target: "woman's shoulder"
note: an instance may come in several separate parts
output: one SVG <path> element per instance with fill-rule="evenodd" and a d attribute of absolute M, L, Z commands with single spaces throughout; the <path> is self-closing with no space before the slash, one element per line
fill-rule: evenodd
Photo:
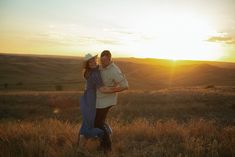
<path fill-rule="evenodd" d="M 93 69 L 91 75 L 90 80 L 94 83 L 99 86 L 102 85 L 102 80 L 100 71 L 97 67 L 97 69 Z"/>
<path fill-rule="evenodd" d="M 100 73 L 99 67 L 97 65 L 97 68 L 93 69 L 91 73 L 92 77 L 99 75 Z"/>

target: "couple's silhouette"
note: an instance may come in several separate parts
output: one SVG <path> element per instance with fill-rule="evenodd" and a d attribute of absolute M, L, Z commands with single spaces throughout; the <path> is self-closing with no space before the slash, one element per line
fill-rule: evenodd
<path fill-rule="evenodd" d="M 89 53 L 84 56 L 83 62 L 83 66 L 84 70 L 83 75 L 86 81 L 85 89 L 83 94 L 80 99 L 80 110 L 82 114 L 82 123 L 79 134 L 80 139 L 98 138 L 100 142 L 100 149 L 106 152 L 112 150 L 111 141 L 111 136 L 112 130 L 106 122 L 106 117 L 108 112 L 111 107 L 117 104 L 117 93 L 128 89 L 128 82 L 123 74 L 119 68 L 112 60 L 112 56 L 109 50 L 104 50 L 100 56 L 100 61 L 101 65 L 99 65 L 97 61 L 98 59 L 98 55 Z"/>

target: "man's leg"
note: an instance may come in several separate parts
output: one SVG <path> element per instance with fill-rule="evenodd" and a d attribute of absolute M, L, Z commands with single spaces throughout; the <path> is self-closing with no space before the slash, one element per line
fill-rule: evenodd
<path fill-rule="evenodd" d="M 105 108 L 98 109 L 100 108 L 97 108 L 96 111 L 95 126 L 96 127 L 102 129 L 104 132 L 104 137 L 101 143 L 101 146 L 105 148 L 107 150 L 111 150 L 111 141 L 108 130 L 107 129 L 107 125 L 106 127 L 105 122 L 107 115 L 108 111 L 111 107 L 112 106 Z"/>
<path fill-rule="evenodd" d="M 107 115 L 108 111 L 110 107 L 106 107 L 108 108 L 97 108 L 96 111 L 95 123 L 95 127 L 100 128 L 104 125 Z"/>

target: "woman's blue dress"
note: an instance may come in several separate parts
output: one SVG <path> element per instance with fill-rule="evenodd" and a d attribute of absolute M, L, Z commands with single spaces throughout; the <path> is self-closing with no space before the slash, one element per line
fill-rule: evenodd
<path fill-rule="evenodd" d="M 98 70 L 98 67 L 94 69 L 93 68 L 86 82 L 86 88 L 83 95 L 81 96 L 80 101 L 80 110 L 82 114 L 82 124 L 80 130 L 80 135 L 83 135 L 88 138 L 97 137 L 102 137 L 104 133 L 104 131 L 103 130 L 98 128 L 94 128 L 94 125 L 96 113 L 96 90 L 102 86 L 103 86 L 103 83 L 99 69 Z"/>

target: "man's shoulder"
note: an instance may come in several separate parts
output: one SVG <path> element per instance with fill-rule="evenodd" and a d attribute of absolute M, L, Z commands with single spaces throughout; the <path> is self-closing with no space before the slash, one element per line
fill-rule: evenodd
<path fill-rule="evenodd" d="M 120 68 L 114 63 L 112 63 L 110 68 L 112 68 L 112 71 L 116 71 L 121 72 Z"/>

